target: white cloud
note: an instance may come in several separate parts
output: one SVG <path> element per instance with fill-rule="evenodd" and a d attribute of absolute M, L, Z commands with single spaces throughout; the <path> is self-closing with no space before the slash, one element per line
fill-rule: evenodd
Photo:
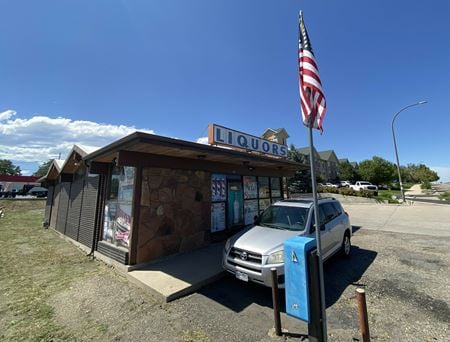
<path fill-rule="evenodd" d="M 440 178 L 439 181 L 442 182 L 450 182 L 450 166 L 432 166 L 431 169 L 437 172 Z"/>
<path fill-rule="evenodd" d="M 208 137 L 201 137 L 197 139 L 196 142 L 202 144 L 208 144 Z"/>
<path fill-rule="evenodd" d="M 16 112 L 12 110 L 7 110 L 3 112 L 0 112 L 0 121 L 8 120 L 9 119 L 13 116 L 16 115 Z"/>
<path fill-rule="evenodd" d="M 61 117 L 53 118 L 42 115 L 37 115 L 27 119 L 15 118 L 16 112 L 12 110 L 8 110 L 0 113 L 0 159 L 9 159 L 17 161 L 30 162 L 41 162 L 51 158 L 57 158 L 60 152 L 63 159 L 74 144 L 78 144 L 93 147 L 101 147 L 138 130 L 149 133 L 155 133 L 151 130 L 147 129 L 137 129 L 132 126 L 105 124 L 91 121 L 77 120 L 73 120 Z"/>

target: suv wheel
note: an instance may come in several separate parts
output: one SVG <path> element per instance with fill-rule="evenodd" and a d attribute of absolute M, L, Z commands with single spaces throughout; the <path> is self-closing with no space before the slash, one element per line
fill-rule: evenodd
<path fill-rule="evenodd" d="M 346 232 L 343 239 L 341 251 L 342 251 L 342 255 L 345 257 L 349 257 L 349 256 L 351 252 L 351 243 L 350 234 L 347 232 Z"/>

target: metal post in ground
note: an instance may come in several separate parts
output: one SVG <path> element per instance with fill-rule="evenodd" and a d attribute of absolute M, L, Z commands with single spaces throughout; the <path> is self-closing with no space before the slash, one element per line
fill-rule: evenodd
<path fill-rule="evenodd" d="M 273 305 L 274 313 L 275 331 L 275 335 L 278 336 L 282 336 L 281 320 L 280 315 L 279 293 L 278 286 L 277 272 L 276 268 L 271 268 L 272 284 L 272 291 Z"/>
<path fill-rule="evenodd" d="M 367 308 L 366 303 L 365 290 L 357 287 L 356 292 L 356 297 L 358 305 L 358 311 L 359 325 L 361 334 L 362 342 L 370 342 L 370 336 L 368 320 Z"/>

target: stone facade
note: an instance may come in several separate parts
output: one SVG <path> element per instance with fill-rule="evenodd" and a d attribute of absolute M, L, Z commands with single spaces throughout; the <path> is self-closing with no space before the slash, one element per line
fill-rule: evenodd
<path fill-rule="evenodd" d="M 153 260 L 161 257 L 193 250 L 209 243 L 210 235 L 211 196 L 210 181 L 211 177 L 210 173 L 202 171 L 178 170 L 148 167 L 142 170 L 142 188 L 140 209 L 137 258 L 136 262 L 140 263 Z"/>

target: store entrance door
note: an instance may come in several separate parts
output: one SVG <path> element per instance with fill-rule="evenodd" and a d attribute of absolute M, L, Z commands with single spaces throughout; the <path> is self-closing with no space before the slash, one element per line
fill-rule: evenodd
<path fill-rule="evenodd" d="M 230 180 L 229 179 L 227 188 L 228 192 L 228 204 L 227 202 L 228 210 L 228 216 L 227 218 L 228 228 L 232 228 L 237 226 L 241 226 L 244 224 L 243 205 L 243 196 L 242 181 Z"/>

